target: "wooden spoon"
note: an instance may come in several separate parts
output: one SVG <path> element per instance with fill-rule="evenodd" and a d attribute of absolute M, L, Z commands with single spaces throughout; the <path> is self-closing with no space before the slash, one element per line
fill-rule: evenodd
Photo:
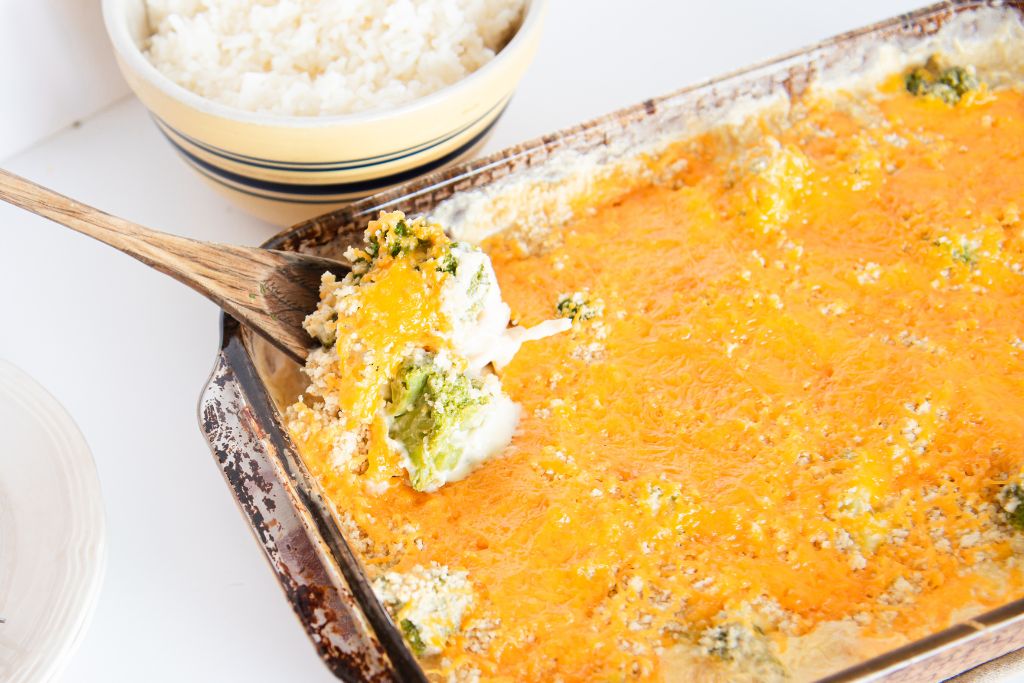
<path fill-rule="evenodd" d="M 315 309 L 319 301 L 320 277 L 327 270 L 341 277 L 349 269 L 347 265 L 333 260 L 290 252 L 203 242 L 155 231 L 98 210 L 0 169 L 0 199 L 99 240 L 188 285 L 211 300 L 226 312 L 264 337 L 301 365 L 314 342 L 302 327 L 303 318 Z"/>
<path fill-rule="evenodd" d="M 0 169 L 0 199 L 78 231 L 116 248 L 188 285 L 213 301 L 225 311 L 257 332 L 298 362 L 303 364 L 313 341 L 301 326 L 304 317 L 315 309 L 319 301 L 320 275 L 329 270 L 340 276 L 349 270 L 347 265 L 328 259 L 288 252 L 202 242 L 151 230 L 78 202 Z M 426 683 L 426 678 L 401 636 L 375 596 L 365 576 L 353 570 L 356 563 L 346 543 L 349 561 L 338 564 L 395 668 L 400 680 Z"/>

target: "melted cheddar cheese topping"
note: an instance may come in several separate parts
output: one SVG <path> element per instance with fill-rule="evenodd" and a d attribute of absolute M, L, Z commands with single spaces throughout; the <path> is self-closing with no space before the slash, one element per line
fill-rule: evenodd
<path fill-rule="evenodd" d="M 690 678 L 671 658 L 680 652 L 729 678 L 802 678 L 797 643 L 826 624 L 850 624 L 854 638 L 906 639 L 937 631 L 959 614 L 1024 596 L 1020 541 L 996 505 L 997 493 L 1024 463 L 1024 96 L 1014 90 L 972 93 L 955 106 L 889 86 L 867 101 L 841 97 L 800 101 L 782 124 L 766 117 L 743 134 L 720 130 L 678 143 L 648 164 L 672 179 L 636 189 L 584 211 L 531 250 L 516 234 L 499 234 L 485 244 L 515 320 L 530 324 L 561 314 L 574 318 L 572 331 L 525 346 L 500 374 L 504 389 L 523 409 L 512 446 L 465 479 L 426 495 L 403 485 L 368 495 L 359 473 L 330 465 L 331 436 L 311 430 L 297 443 L 373 575 L 446 567 L 468 578 L 475 596 L 437 657 L 425 660 L 432 675 L 460 680 L 563 681 Z M 373 304 L 381 337 L 434 324 L 414 301 Z"/>

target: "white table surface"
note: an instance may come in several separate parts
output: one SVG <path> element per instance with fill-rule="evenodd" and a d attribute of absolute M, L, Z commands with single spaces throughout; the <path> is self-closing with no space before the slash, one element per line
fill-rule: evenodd
<path fill-rule="evenodd" d="M 0 209 L 0 289 L 4 296 L 0 355 L 33 375 L 67 407 L 94 451 L 108 514 L 109 565 L 95 620 L 63 677 L 68 681 L 333 681 L 299 626 L 240 515 L 197 427 L 196 401 L 213 363 L 218 341 L 218 310 L 195 293 L 113 250 L 4 204 Z M 922 0 L 727 2 L 553 0 L 540 52 L 486 149 L 494 150 L 912 8 Z M 172 152 L 137 101 L 127 97 L 0 165 L 105 210 L 153 227 L 195 237 L 256 245 L 277 229 L 245 216 L 202 183 Z M 6 64 L 4 68 L 32 69 L 32 64 Z"/>

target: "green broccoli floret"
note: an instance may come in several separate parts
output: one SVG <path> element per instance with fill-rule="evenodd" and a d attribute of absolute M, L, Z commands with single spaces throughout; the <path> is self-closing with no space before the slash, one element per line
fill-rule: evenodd
<path fill-rule="evenodd" d="M 910 71 L 905 77 L 905 88 L 911 94 L 916 96 L 926 94 L 933 78 L 932 74 L 926 69 L 921 67 L 917 67 Z"/>
<path fill-rule="evenodd" d="M 955 92 L 958 99 L 965 94 L 970 91 L 978 89 L 979 85 L 979 81 L 973 73 L 965 67 L 955 66 L 944 69 L 941 73 L 938 79 L 939 83 L 950 88 Z"/>
<path fill-rule="evenodd" d="M 906 90 L 911 94 L 917 96 L 933 96 L 950 105 L 954 105 L 969 91 L 976 90 L 979 86 L 979 82 L 971 69 L 959 66 L 941 68 L 933 57 L 924 66 L 915 68 L 906 74 L 904 81 Z"/>
<path fill-rule="evenodd" d="M 416 654 L 428 656 L 440 654 L 443 647 L 450 637 L 461 630 L 464 615 L 474 600 L 474 591 L 466 571 L 452 570 L 447 566 L 432 563 L 428 568 L 418 565 L 403 573 L 388 571 L 374 579 L 372 586 L 375 593 L 395 620 L 405 639 Z"/>
<path fill-rule="evenodd" d="M 931 85 L 928 94 L 939 99 L 946 104 L 951 106 L 956 104 L 960 100 L 960 95 L 952 88 L 946 84 L 941 82 L 936 82 Z"/>
<path fill-rule="evenodd" d="M 488 272 L 486 266 L 481 264 L 474 275 L 466 290 L 466 296 L 469 302 L 466 312 L 471 319 L 475 319 L 483 309 L 485 300 L 491 285 L 491 280 L 488 276 Z"/>
<path fill-rule="evenodd" d="M 474 275 L 467 289 L 467 294 L 470 299 L 477 299 L 486 292 L 490 285 L 487 270 L 485 265 L 481 264 Z"/>
<path fill-rule="evenodd" d="M 709 628 L 702 632 L 698 639 L 698 645 L 702 652 L 732 665 L 744 673 L 753 676 L 754 680 L 767 681 L 784 680 L 788 677 L 784 665 L 780 662 L 773 645 L 761 629 L 756 626 L 749 627 L 738 623 L 724 623 Z"/>
<path fill-rule="evenodd" d="M 1007 523 L 1018 530 L 1024 531 L 1024 487 L 1018 482 L 1013 482 L 1004 487 L 999 493 L 997 499 L 1000 507 L 1005 514 Z"/>
<path fill-rule="evenodd" d="M 449 248 L 443 256 L 437 260 L 437 271 L 447 273 L 451 275 L 457 275 L 458 260 Z"/>
<path fill-rule="evenodd" d="M 399 625 L 402 633 L 408 643 L 415 654 L 422 655 L 426 652 L 427 646 L 423 641 L 418 628 L 413 622 L 407 619 L 402 619 Z"/>
<path fill-rule="evenodd" d="M 398 220 L 393 227 L 388 225 L 369 237 L 370 249 L 378 253 L 383 252 L 395 257 L 417 251 L 424 243 L 410 229 L 407 223 L 403 220 Z"/>
<path fill-rule="evenodd" d="M 388 413 L 393 417 L 389 435 L 404 446 L 411 464 L 410 481 L 413 488 L 421 491 L 430 490 L 437 485 L 439 474 L 452 468 L 462 455 L 458 437 L 473 427 L 479 420 L 481 408 L 489 403 L 490 399 L 477 382 L 451 368 L 440 367 L 436 362 L 436 355 L 428 353 L 406 360 L 391 383 L 391 396 Z"/>
<path fill-rule="evenodd" d="M 953 248 L 950 253 L 953 260 L 968 266 L 972 266 L 976 265 L 978 260 L 977 249 L 974 243 L 967 240 L 961 240 L 959 246 Z"/>
<path fill-rule="evenodd" d="M 361 248 L 353 248 L 345 255 L 353 262 L 352 271 L 356 275 L 356 280 L 367 272 L 378 258 L 385 255 L 395 258 L 413 254 L 420 262 L 438 256 L 439 247 L 446 247 L 447 239 L 439 226 L 427 223 L 423 218 L 407 220 L 401 212 L 394 212 L 389 214 L 382 213 L 378 220 L 371 221 L 365 235 L 365 246 Z"/>
<path fill-rule="evenodd" d="M 577 293 L 560 295 L 556 304 L 556 311 L 559 316 L 579 321 L 589 320 L 602 314 L 604 307 L 603 302 L 589 297 L 586 292 L 575 292 Z"/>

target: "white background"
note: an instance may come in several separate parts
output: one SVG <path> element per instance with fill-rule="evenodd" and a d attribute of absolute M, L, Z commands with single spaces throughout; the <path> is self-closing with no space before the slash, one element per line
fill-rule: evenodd
<path fill-rule="evenodd" d="M 330 681 L 299 626 L 233 502 L 196 425 L 196 400 L 211 368 L 218 343 L 218 310 L 196 294 L 109 248 L 10 207 L 0 205 L 0 307 L 0 355 L 37 377 L 73 414 L 95 454 L 106 505 L 110 546 L 108 572 L 94 622 L 65 674 L 66 681 Z M 95 0 L 0 0 L 0 157 L 23 150 L 0 165 L 103 209 L 156 228 L 217 241 L 257 244 L 277 230 L 245 216 L 205 186 L 174 155 L 112 69 Z M 811 0 L 669 2 L 650 0 L 552 0 L 541 50 L 487 148 L 491 151 L 913 8 L 920 0 L 863 0 L 848 3 Z"/>
<path fill-rule="evenodd" d="M 0 160 L 5 158 L 112 103 L 129 92 L 127 85 L 119 78 L 115 61 L 105 39 L 98 0 L 0 0 L 0 92 L 3 98 L 0 108 Z"/>

